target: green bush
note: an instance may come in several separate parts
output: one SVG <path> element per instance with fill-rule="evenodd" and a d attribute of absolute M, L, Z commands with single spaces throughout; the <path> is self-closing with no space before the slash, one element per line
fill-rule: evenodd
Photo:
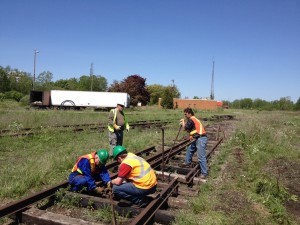
<path fill-rule="evenodd" d="M 0 101 L 3 101 L 5 98 L 5 94 L 4 93 L 0 93 Z"/>
<path fill-rule="evenodd" d="M 30 97 L 29 95 L 27 95 L 23 96 L 20 100 L 20 102 L 22 106 L 26 106 L 29 105 L 29 101 Z"/>
<path fill-rule="evenodd" d="M 10 92 L 5 92 L 5 98 L 7 99 L 11 99 L 15 100 L 19 102 L 23 96 L 23 94 L 19 92 L 15 91 L 8 91 Z"/>

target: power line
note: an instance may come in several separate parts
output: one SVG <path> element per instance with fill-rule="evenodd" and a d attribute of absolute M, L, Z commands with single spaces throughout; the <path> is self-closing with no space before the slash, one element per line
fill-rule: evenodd
<path fill-rule="evenodd" d="M 212 75 L 211 88 L 211 92 L 210 99 L 213 100 L 214 100 L 214 59 L 213 61 Z"/>

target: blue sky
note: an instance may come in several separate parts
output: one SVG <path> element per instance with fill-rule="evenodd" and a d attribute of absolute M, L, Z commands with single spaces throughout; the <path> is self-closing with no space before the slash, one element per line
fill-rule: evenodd
<path fill-rule="evenodd" d="M 107 0 L 0 0 L 0 6 L 0 66 L 9 66 L 33 74 L 34 50 L 38 50 L 36 65 L 36 74 L 46 71 L 53 72 L 53 81 L 89 75 L 92 62 L 94 74 L 104 76 L 110 85 L 114 80 L 121 81 L 128 76 L 137 74 L 145 78 L 148 85 L 154 84 L 171 85 L 173 80 L 181 93 L 181 97 L 208 97 L 211 92 L 212 64 L 215 60 L 214 79 L 214 94 L 216 100 L 232 100 L 245 98 L 260 99 L 271 101 L 290 96 L 294 103 L 300 96 L 300 0 L 213 0 L 209 1 L 201 0 Z"/>

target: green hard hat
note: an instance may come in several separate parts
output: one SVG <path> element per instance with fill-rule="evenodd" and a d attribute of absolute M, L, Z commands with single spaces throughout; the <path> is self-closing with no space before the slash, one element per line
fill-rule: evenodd
<path fill-rule="evenodd" d="M 124 152 L 125 154 L 126 148 L 124 147 L 119 145 L 115 147 L 114 146 L 113 152 L 113 156 L 115 160 L 120 154 L 120 153 Z"/>
<path fill-rule="evenodd" d="M 109 157 L 108 151 L 103 149 L 102 150 L 98 150 L 97 153 L 98 156 L 101 163 L 101 164 L 105 165 Z"/>

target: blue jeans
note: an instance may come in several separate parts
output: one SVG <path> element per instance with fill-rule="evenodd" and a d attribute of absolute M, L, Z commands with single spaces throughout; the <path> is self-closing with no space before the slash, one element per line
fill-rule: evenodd
<path fill-rule="evenodd" d="M 207 137 L 205 136 L 201 137 L 198 138 L 198 139 L 188 146 L 186 154 L 185 164 L 189 165 L 192 161 L 192 158 L 195 152 L 197 151 L 198 156 L 198 160 L 200 164 L 201 174 L 205 176 L 207 176 L 208 172 L 206 156 L 206 153 Z"/>
<path fill-rule="evenodd" d="M 113 156 L 113 151 L 114 147 L 116 147 L 118 145 L 122 145 L 123 143 L 123 131 L 119 130 L 121 131 L 109 132 L 109 140 L 110 148 L 109 155 L 112 156 Z"/>
<path fill-rule="evenodd" d="M 123 183 L 120 185 L 113 185 L 113 194 L 117 197 L 131 201 L 133 204 L 137 204 L 141 202 L 146 195 L 150 194 L 155 193 L 156 189 L 156 185 L 149 189 L 141 189 L 136 187 L 133 183 L 129 182 L 127 183 Z"/>

